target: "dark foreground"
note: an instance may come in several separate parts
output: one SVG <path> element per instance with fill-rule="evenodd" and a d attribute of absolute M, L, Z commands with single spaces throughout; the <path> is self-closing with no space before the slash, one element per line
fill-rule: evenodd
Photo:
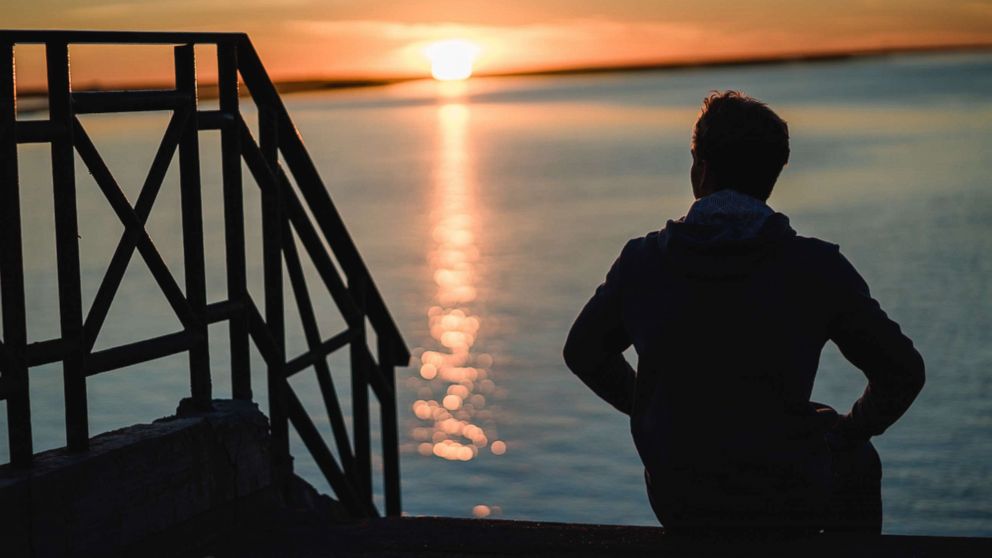
<path fill-rule="evenodd" d="M 823 537 L 785 541 L 713 541 L 666 536 L 662 528 L 418 517 L 349 521 L 347 508 L 290 473 L 282 483 L 273 483 L 267 420 L 252 402 L 215 400 L 211 413 L 186 412 L 182 403 L 177 416 L 93 437 L 88 453 L 75 453 L 60 449 L 36 454 L 31 469 L 0 467 L 0 558 L 43 556 L 239 557 L 526 556 L 620 556 L 699 557 L 717 556 L 884 557 L 992 557 L 992 538 L 967 538 L 900 536 L 862 537 Z"/>
<path fill-rule="evenodd" d="M 304 521 L 269 531 L 255 531 L 251 536 L 216 552 L 220 556 L 510 556 L 649 556 L 672 557 L 745 556 L 777 555 L 811 557 L 909 557 L 992 556 L 992 538 L 925 537 L 919 536 L 843 537 L 839 536 L 785 541 L 716 541 L 683 539 L 665 536 L 662 528 L 426 517 L 374 519 L 353 525 L 329 527 Z"/>

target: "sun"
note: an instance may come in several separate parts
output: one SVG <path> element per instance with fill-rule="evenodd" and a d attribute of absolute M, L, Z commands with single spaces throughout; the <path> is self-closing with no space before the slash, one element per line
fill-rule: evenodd
<path fill-rule="evenodd" d="M 478 45 L 468 41 L 455 39 L 433 42 L 424 49 L 424 53 L 431 63 L 431 73 L 434 78 L 441 81 L 449 81 L 464 80 L 471 76 L 473 64 L 480 51 Z"/>

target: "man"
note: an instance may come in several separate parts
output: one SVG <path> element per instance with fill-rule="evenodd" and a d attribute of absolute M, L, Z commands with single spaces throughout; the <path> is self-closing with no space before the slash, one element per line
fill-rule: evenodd
<path fill-rule="evenodd" d="M 868 439 L 883 432 L 904 413 L 924 385 L 924 364 L 912 343 L 871 297 L 867 285 L 834 244 L 796 235 L 787 218 L 765 204 L 789 155 L 788 125 L 764 104 L 741 93 L 730 91 L 707 96 L 693 131 L 691 181 L 695 199 L 686 216 L 644 237 L 630 240 L 572 326 L 563 352 L 567 366 L 603 399 L 630 416 L 633 439 L 644 465 L 649 497 L 658 519 L 670 532 L 787 532 L 850 531 L 881 532 L 880 459 Z M 832 408 L 809 401 L 821 351 L 828 339 L 867 376 L 868 386 L 847 415 L 839 416 Z M 636 375 L 621 353 L 632 344 L 639 356 Z"/>

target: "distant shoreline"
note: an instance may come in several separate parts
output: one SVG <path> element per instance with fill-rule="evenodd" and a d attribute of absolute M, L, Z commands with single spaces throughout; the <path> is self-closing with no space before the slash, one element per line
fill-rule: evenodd
<path fill-rule="evenodd" d="M 473 75 L 479 77 L 553 76 L 671 70 L 723 67 L 780 65 L 795 63 L 817 63 L 881 57 L 893 55 L 992 51 L 992 43 L 971 43 L 944 45 L 891 47 L 850 51 L 832 51 L 783 54 L 742 58 L 719 58 L 677 61 L 636 63 L 605 66 L 587 66 L 529 71 L 482 73 Z"/>
<path fill-rule="evenodd" d="M 808 53 L 798 53 L 741 58 L 720 58 L 696 60 L 634 63 L 605 66 L 582 66 L 536 70 L 476 73 L 472 77 L 542 77 L 677 70 L 729 67 L 766 66 L 800 63 L 821 63 L 909 54 L 972 52 L 992 51 L 992 43 L 975 43 L 928 46 L 914 46 L 892 47 L 851 51 L 831 51 Z M 405 82 L 430 79 L 422 76 L 406 76 L 390 78 L 323 78 L 276 80 L 275 85 L 281 94 L 330 90 L 380 87 Z M 24 107 L 19 107 L 19 112 L 30 112 L 47 109 L 46 89 L 32 88 L 17 91 L 18 99 L 26 102 Z M 91 91 L 166 89 L 172 89 L 172 84 L 156 83 L 115 84 L 106 88 L 97 83 L 81 87 L 80 90 Z M 217 86 L 213 82 L 199 85 L 198 94 L 199 99 L 217 99 Z M 247 91 L 242 87 L 242 95 L 247 95 Z"/>

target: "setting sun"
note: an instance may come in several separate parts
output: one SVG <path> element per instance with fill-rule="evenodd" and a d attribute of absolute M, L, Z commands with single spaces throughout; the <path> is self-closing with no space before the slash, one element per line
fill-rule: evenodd
<path fill-rule="evenodd" d="M 473 64 L 481 49 L 475 44 L 467 41 L 457 40 L 446 40 L 435 42 L 426 47 L 424 52 L 431 63 L 431 73 L 436 80 L 447 81 L 464 80 L 471 76 Z"/>

